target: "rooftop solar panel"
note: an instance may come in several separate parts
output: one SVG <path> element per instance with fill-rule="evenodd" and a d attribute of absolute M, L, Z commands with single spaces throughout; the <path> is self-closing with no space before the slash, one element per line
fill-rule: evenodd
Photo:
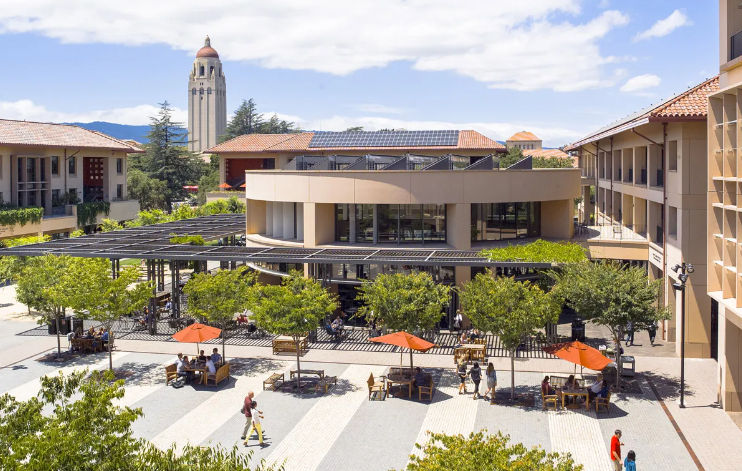
<path fill-rule="evenodd" d="M 436 130 L 434 131 L 404 131 L 342 132 L 315 132 L 308 148 L 351 147 L 411 147 L 458 146 L 459 130 Z"/>

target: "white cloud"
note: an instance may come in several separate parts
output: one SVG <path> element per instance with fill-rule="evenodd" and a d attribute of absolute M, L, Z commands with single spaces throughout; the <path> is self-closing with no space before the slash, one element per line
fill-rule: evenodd
<path fill-rule="evenodd" d="M 65 122 L 82 122 L 103 121 L 121 124 L 138 125 L 149 124 L 149 118 L 158 114 L 159 107 L 148 105 L 139 105 L 134 107 L 75 112 L 66 112 L 49 110 L 45 106 L 36 104 L 29 100 L 20 100 L 13 102 L 0 101 L 0 117 L 7 119 L 60 123 Z M 177 108 L 173 108 L 172 116 L 175 121 L 186 123 L 187 111 Z"/>
<path fill-rule="evenodd" d="M 367 113 L 382 114 L 405 114 L 408 110 L 402 108 L 398 108 L 384 105 L 380 104 L 358 104 L 354 105 L 348 105 L 352 108 L 358 111 Z"/>
<path fill-rule="evenodd" d="M 598 7 L 602 9 L 605 9 L 609 7 L 610 5 L 610 0 L 601 0 L 599 3 Z"/>
<path fill-rule="evenodd" d="M 620 89 L 620 91 L 625 92 L 635 92 L 658 86 L 661 84 L 661 78 L 656 75 L 652 74 L 646 74 L 642 75 L 636 76 L 628 80 Z"/>
<path fill-rule="evenodd" d="M 218 3 L 189 0 L 171 1 L 130 0 L 126 1 L 77 0 L 73 3 L 54 0 L 28 0 L 4 3 L 0 13 L 0 33 L 36 33 L 68 43 L 102 43 L 132 45 L 162 44 L 194 54 L 208 32 L 222 59 L 254 62 L 264 67 L 316 71 L 340 75 L 371 67 L 383 67 L 395 61 L 409 61 L 418 70 L 455 72 L 497 88 L 520 90 L 550 89 L 564 91 L 611 86 L 621 77 L 612 66 L 622 59 L 601 54 L 599 42 L 614 29 L 628 24 L 628 17 L 617 11 L 606 11 L 588 20 L 568 21 L 580 14 L 581 0 L 533 0 L 516 2 L 507 0 L 464 0 L 454 6 L 449 0 L 391 0 L 381 3 L 375 0 L 305 2 L 297 0 L 224 0 Z"/>
<path fill-rule="evenodd" d="M 662 37 L 667 35 L 679 27 L 693 25 L 692 21 L 687 17 L 683 11 L 676 9 L 667 18 L 657 21 L 652 27 L 645 31 L 638 33 L 634 38 L 634 42 L 640 41 L 654 37 Z"/>

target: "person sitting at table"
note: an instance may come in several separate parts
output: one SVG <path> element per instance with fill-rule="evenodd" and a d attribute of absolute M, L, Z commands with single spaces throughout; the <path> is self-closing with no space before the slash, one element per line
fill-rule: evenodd
<path fill-rule="evenodd" d="M 108 347 L 109 337 L 109 333 L 108 331 L 104 331 L 101 336 L 102 347 L 105 349 L 109 348 Z"/>
<path fill-rule="evenodd" d="M 216 367 L 214 363 L 211 359 L 208 359 L 208 360 L 205 365 L 208 371 L 208 376 L 215 376 L 216 374 Z"/>
<path fill-rule="evenodd" d="M 552 395 L 556 394 L 556 392 L 550 383 L 550 378 L 549 376 L 545 376 L 541 384 L 541 388 L 544 395 Z"/>
<path fill-rule="evenodd" d="M 214 347 L 211 357 L 212 362 L 216 365 L 220 365 L 222 358 L 220 354 L 218 353 L 218 349 Z"/>
<path fill-rule="evenodd" d="M 85 338 L 87 339 L 91 339 L 94 338 L 95 334 L 95 329 L 92 327 L 91 326 L 88 330 Z"/>
<path fill-rule="evenodd" d="M 207 362 L 207 358 L 205 355 L 205 354 L 204 350 L 200 350 L 200 354 L 198 357 L 198 362 L 201 363 L 205 363 Z"/>
<path fill-rule="evenodd" d="M 426 386 L 426 376 L 424 372 L 422 371 L 420 367 L 416 367 L 415 372 L 416 370 L 413 380 L 413 388 L 417 388 L 421 386 Z"/>
<path fill-rule="evenodd" d="M 601 398 L 607 398 L 608 394 L 610 390 L 610 386 L 607 380 L 603 380 L 602 383 L 602 387 L 598 393 L 596 395 Z"/>
<path fill-rule="evenodd" d="M 82 338 L 83 334 L 83 330 L 82 327 L 77 327 L 79 328 L 75 329 L 74 336 L 76 339 Z"/>
<path fill-rule="evenodd" d="M 597 394 L 602 390 L 603 386 L 603 381 L 601 380 L 596 380 L 593 384 L 589 386 L 588 391 L 588 397 L 589 401 L 593 401 Z"/>
<path fill-rule="evenodd" d="M 243 313 L 237 317 L 236 322 L 239 325 L 246 324 L 248 323 L 248 319 L 246 315 Z"/>
<path fill-rule="evenodd" d="M 469 343 L 468 342 L 468 335 L 466 330 L 462 330 L 462 332 L 459 340 L 461 345 Z"/>
<path fill-rule="evenodd" d="M 579 383 L 576 379 L 574 375 L 569 375 L 568 379 L 562 389 L 565 391 L 573 392 L 579 390 Z M 566 404 L 570 404 L 574 402 L 576 398 L 570 396 L 566 396 L 562 399 Z"/>
<path fill-rule="evenodd" d="M 479 334 L 477 330 L 478 329 L 471 329 L 469 333 L 469 340 L 472 344 L 473 343 L 475 339 L 479 338 Z"/>
<path fill-rule="evenodd" d="M 187 356 L 182 356 L 177 364 L 177 376 L 185 378 L 186 383 L 191 382 L 194 376 L 194 372 L 185 370 L 189 367 L 189 360 Z"/>

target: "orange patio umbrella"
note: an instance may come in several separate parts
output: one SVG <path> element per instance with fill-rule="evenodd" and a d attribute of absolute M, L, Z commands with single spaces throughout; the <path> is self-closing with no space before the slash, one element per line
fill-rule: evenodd
<path fill-rule="evenodd" d="M 578 365 L 597 371 L 601 370 L 611 363 L 610 359 L 606 357 L 598 350 L 582 343 L 577 341 L 556 344 L 549 346 L 543 348 L 543 351 Z"/>
<path fill-rule="evenodd" d="M 239 188 L 246 188 L 246 184 L 245 183 L 241 183 L 243 184 L 239 185 Z"/>
<path fill-rule="evenodd" d="M 413 369 L 413 351 L 425 352 L 438 345 L 434 344 L 403 331 L 369 339 L 371 342 L 388 344 L 410 349 L 410 368 Z"/>
<path fill-rule="evenodd" d="M 232 186 L 226 183 L 220 183 L 222 184 L 218 185 L 218 188 L 226 189 L 231 187 Z"/>
<path fill-rule="evenodd" d="M 221 329 L 216 328 L 199 323 L 195 323 L 188 326 L 182 330 L 172 335 L 175 340 L 186 343 L 197 343 L 197 355 L 199 351 L 199 343 L 219 337 L 221 333 Z"/>

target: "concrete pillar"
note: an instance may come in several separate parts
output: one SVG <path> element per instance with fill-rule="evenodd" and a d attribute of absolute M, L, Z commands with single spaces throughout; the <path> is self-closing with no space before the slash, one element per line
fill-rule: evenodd
<path fill-rule="evenodd" d="M 447 226 L 446 230 L 447 236 L 447 243 L 456 249 L 461 250 L 471 250 L 471 204 L 446 204 L 446 210 Z"/>
<path fill-rule="evenodd" d="M 304 203 L 296 203 L 296 218 L 297 222 L 296 227 L 297 232 L 296 237 L 297 241 L 302 241 L 304 238 Z"/>
<path fill-rule="evenodd" d="M 349 204 L 349 212 L 350 210 L 349 219 L 350 228 L 349 231 L 349 243 L 354 244 L 356 241 L 356 215 L 355 204 Z"/>
<path fill-rule="evenodd" d="M 574 228 L 573 221 L 573 199 L 565 199 L 567 200 L 545 201 L 541 203 L 541 236 L 547 238 L 554 238 L 568 240 L 572 237 Z"/>
<path fill-rule="evenodd" d="M 304 203 L 303 213 L 304 231 L 304 246 L 308 248 L 313 248 L 322 245 L 334 242 L 335 233 L 334 222 L 334 204 L 316 203 Z"/>
<path fill-rule="evenodd" d="M 246 202 L 246 234 L 262 234 L 266 232 L 266 222 L 267 217 L 266 208 L 266 202 L 259 200 L 252 200 L 248 199 Z M 271 217 L 272 215 L 272 208 L 271 210 Z"/>
<path fill-rule="evenodd" d="M 294 202 L 282 202 L 283 223 L 283 239 L 292 239 L 295 237 L 294 230 Z"/>
<path fill-rule="evenodd" d="M 279 202 L 273 202 L 273 238 L 283 238 L 283 203 Z"/>
<path fill-rule="evenodd" d="M 273 236 L 273 202 L 268 201 L 266 202 L 265 217 L 265 236 Z"/>

